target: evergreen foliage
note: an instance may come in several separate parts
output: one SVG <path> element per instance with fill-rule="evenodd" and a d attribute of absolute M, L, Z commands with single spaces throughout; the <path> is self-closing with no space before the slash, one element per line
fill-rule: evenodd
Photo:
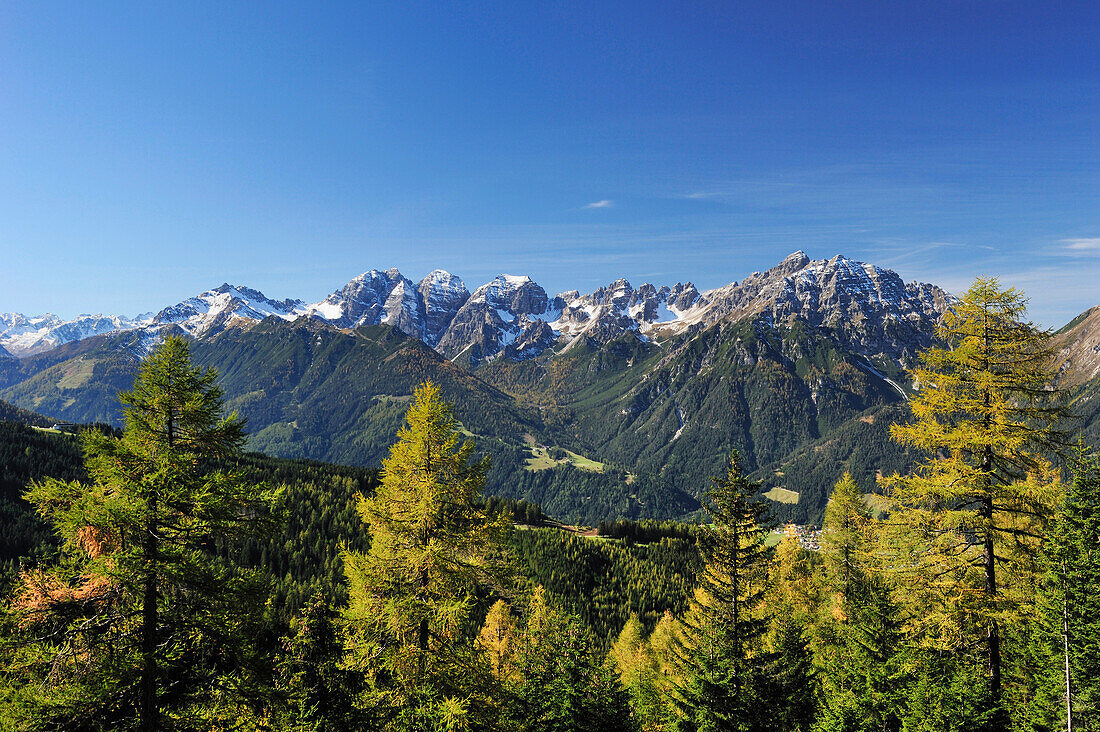
<path fill-rule="evenodd" d="M 199 720 L 242 704 L 249 677 L 247 640 L 260 624 L 263 588 L 256 576 L 218 557 L 216 548 L 270 525 L 272 497 L 233 472 L 210 469 L 207 460 L 237 453 L 243 441 L 242 423 L 234 416 L 221 418 L 221 395 L 212 372 L 192 366 L 186 341 L 168 337 L 146 360 L 132 391 L 121 394 L 127 425 L 120 438 L 90 430 L 81 434 L 89 483 L 49 479 L 33 484 L 25 496 L 53 526 L 62 543 L 59 563 L 22 572 L 13 604 L 15 621 L 26 633 L 26 644 L 16 655 L 26 716 L 9 722 L 16 726 L 49 724 L 59 728 L 167 729 L 194 725 Z M 212 682 L 222 708 L 207 703 Z"/>
<path fill-rule="evenodd" d="M 345 645 L 344 630 L 339 621 L 339 616 L 320 595 L 315 595 L 297 620 L 295 634 L 284 643 L 286 652 L 280 662 L 280 685 L 287 693 L 288 709 L 279 726 L 284 729 L 321 732 L 325 730 L 354 728 L 362 723 L 362 716 L 354 704 L 358 691 L 358 676 L 344 668 Z"/>
<path fill-rule="evenodd" d="M 382 477 L 374 495 L 359 500 L 358 512 L 371 533 L 368 552 L 347 552 L 344 557 L 350 596 L 346 616 L 351 626 L 354 661 L 367 675 L 369 703 L 380 716 L 384 726 L 397 729 L 415 728 L 443 715 L 465 716 L 492 701 L 483 691 L 470 686 L 470 665 L 474 664 L 473 623 L 478 603 L 488 592 L 506 589 L 501 547 L 509 516 L 489 517 L 481 500 L 489 460 L 473 460 L 474 443 L 462 439 L 457 422 L 435 384 L 427 383 L 418 388 L 389 457 L 383 463 Z"/>
<path fill-rule="evenodd" d="M 620 630 L 632 614 L 637 615 L 646 627 L 652 627 L 666 611 L 682 614 L 691 596 L 701 564 L 699 552 L 694 542 L 666 537 L 650 544 L 630 544 L 579 536 L 554 529 L 515 531 L 512 540 L 522 572 L 535 583 L 542 586 L 565 607 L 580 617 L 604 644 Z"/>
<path fill-rule="evenodd" d="M 1100 730 L 1100 586 L 1100 463 L 1094 455 L 1080 455 L 1074 477 L 1056 517 L 1047 550 L 1047 586 L 1048 616 L 1051 621 L 1054 651 L 1051 655 L 1057 667 L 1064 710 L 1060 717 L 1068 730 Z"/>
<path fill-rule="evenodd" d="M 715 481 L 704 505 L 714 524 L 702 545 L 706 562 L 682 628 L 682 639 L 677 652 L 684 680 L 676 689 L 674 701 L 678 717 L 677 730 L 763 730 L 768 722 L 764 692 L 766 658 L 763 642 L 768 620 L 763 613 L 768 559 L 765 543 L 765 505 L 753 497 L 758 486 L 744 477 L 736 451 L 730 455 L 724 479 Z"/>

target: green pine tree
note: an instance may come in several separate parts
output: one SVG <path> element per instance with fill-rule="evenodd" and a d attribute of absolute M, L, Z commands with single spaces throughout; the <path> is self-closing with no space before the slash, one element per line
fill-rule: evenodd
<path fill-rule="evenodd" d="M 1056 650 L 1064 697 L 1062 704 L 1064 727 L 1072 732 L 1100 730 L 1100 463 L 1096 456 L 1082 456 L 1078 458 L 1074 481 L 1069 487 L 1055 522 L 1048 548 L 1048 603 L 1057 639 Z"/>
<path fill-rule="evenodd" d="M 346 652 L 343 631 L 338 613 L 331 609 L 320 594 L 314 596 L 297 620 L 296 633 L 285 642 L 286 655 L 280 662 L 281 686 L 287 694 L 290 705 L 290 718 L 282 727 L 312 732 L 334 729 L 354 729 L 364 721 L 355 706 L 358 675 L 344 668 L 343 663 Z"/>
<path fill-rule="evenodd" d="M 833 593 L 818 621 L 818 662 L 822 682 L 820 710 L 813 729 L 819 732 L 889 732 L 900 728 L 906 688 L 901 611 L 887 582 L 875 571 L 873 556 L 875 523 L 861 493 L 851 476 L 846 474 L 836 484 L 826 509 L 821 544 L 824 561 L 824 584 Z"/>
<path fill-rule="evenodd" d="M 90 484 L 49 480 L 34 484 L 25 496 L 52 525 L 64 543 L 60 563 L 24 573 L 13 605 L 21 626 L 34 636 L 33 652 L 20 656 L 26 663 L 49 665 L 38 687 L 45 692 L 28 708 L 37 708 L 34 726 L 157 730 L 187 727 L 219 715 L 240 716 L 244 701 L 237 694 L 249 674 L 243 662 L 249 652 L 249 636 L 256 634 L 266 590 L 253 575 L 220 558 L 218 550 L 271 527 L 273 497 L 237 473 L 217 467 L 239 453 L 244 440 L 243 422 L 234 415 L 222 417 L 222 397 L 214 372 L 192 365 L 187 341 L 169 336 L 145 359 L 132 390 L 120 395 L 126 422 L 121 439 L 91 429 L 81 434 Z"/>
<path fill-rule="evenodd" d="M 692 603 L 682 625 L 682 639 L 677 650 L 683 680 L 673 694 L 679 731 L 751 730 L 766 729 L 769 715 L 762 692 L 767 658 L 762 640 L 769 623 L 763 612 L 768 565 L 765 519 L 766 507 L 755 495 L 759 486 L 745 478 L 736 451 L 728 459 L 726 474 L 722 480 L 715 479 L 704 505 L 714 524 L 701 542 L 706 560 Z"/>

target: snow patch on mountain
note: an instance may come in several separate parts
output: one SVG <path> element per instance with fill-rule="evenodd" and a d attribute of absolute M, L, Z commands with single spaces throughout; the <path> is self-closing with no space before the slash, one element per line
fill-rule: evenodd
<path fill-rule="evenodd" d="M 276 301 L 268 298 L 258 291 L 246 287 L 224 284 L 219 287 L 202 293 L 159 312 L 143 327 L 148 330 L 159 330 L 168 325 L 178 326 L 190 335 L 196 337 L 215 334 L 232 325 L 258 321 L 273 316 L 286 320 L 293 320 L 307 312 L 304 304 L 299 300 Z"/>
<path fill-rule="evenodd" d="M 134 329 L 147 324 L 151 318 L 147 315 L 134 318 L 96 314 L 82 314 L 71 320 L 64 320 L 50 313 L 37 316 L 26 316 L 20 313 L 0 313 L 0 347 L 15 357 L 29 356 L 71 342 L 101 334 Z"/>

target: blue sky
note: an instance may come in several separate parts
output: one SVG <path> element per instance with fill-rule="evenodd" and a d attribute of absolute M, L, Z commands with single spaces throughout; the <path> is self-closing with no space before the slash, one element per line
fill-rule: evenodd
<path fill-rule="evenodd" d="M 975 274 L 996 274 L 1030 294 L 1033 318 L 1055 326 L 1100 301 L 1100 6 L 1095 3 L 975 2 L 516 3 L 3 3 L 0 16 L 0 311 L 134 313 L 163 306 L 226 281 L 254 286 L 271 296 L 317 300 L 363 270 L 396 266 L 415 280 L 437 266 L 461 274 L 471 288 L 499 272 L 528 273 L 550 290 L 591 290 L 615 278 L 715 287 L 769 266 L 797 248 L 818 259 L 842 253 L 961 291 Z"/>

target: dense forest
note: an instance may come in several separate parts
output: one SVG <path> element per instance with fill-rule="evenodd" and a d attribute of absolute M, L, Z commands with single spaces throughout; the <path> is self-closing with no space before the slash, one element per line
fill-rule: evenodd
<path fill-rule="evenodd" d="M 776 518 L 735 450 L 703 495 L 701 523 L 611 520 L 588 532 L 554 523 L 535 504 L 483 495 L 491 465 L 464 432 L 439 387 L 425 382 L 405 405 L 404 421 L 379 471 L 243 453 L 244 424 L 226 410 L 214 372 L 193 365 L 187 341 L 169 336 L 145 361 L 131 390 L 121 394 L 125 429 L 84 429 L 78 438 L 15 422 L 0 423 L 3 608 L 0 623 L 0 728 L 17 730 L 849 730 L 1098 730 L 1100 722 L 1100 464 L 1087 445 L 1065 445 L 1066 409 L 1052 388 L 1046 335 L 1025 323 L 1021 293 L 980 278 L 948 317 L 912 376 L 922 385 L 905 410 L 883 409 L 866 425 L 921 457 L 915 470 L 881 476 L 886 494 L 871 506 L 851 473 L 832 486 L 818 544 L 806 544 L 794 528 L 775 534 Z M 825 445 L 773 470 L 801 470 L 810 488 L 815 460 L 830 456 Z"/>

